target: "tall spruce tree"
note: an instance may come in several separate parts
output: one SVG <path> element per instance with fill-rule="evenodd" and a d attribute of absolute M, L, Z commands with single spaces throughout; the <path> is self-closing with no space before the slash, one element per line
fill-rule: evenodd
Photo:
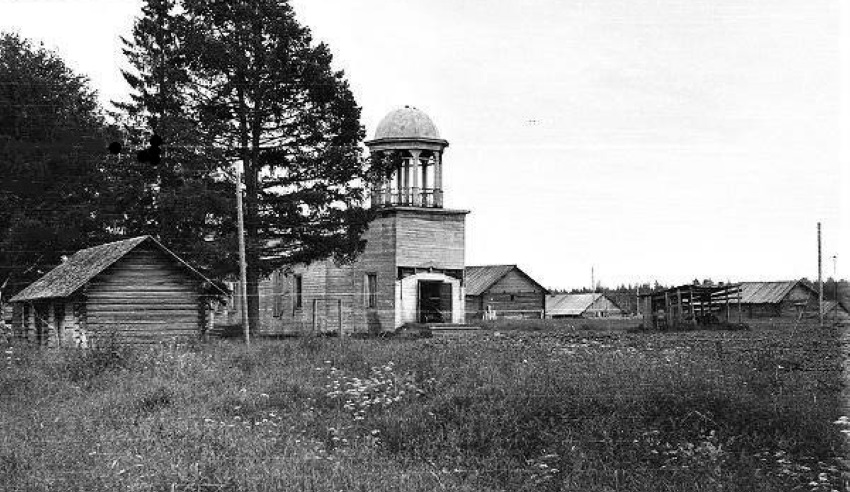
<path fill-rule="evenodd" d="M 309 29 L 299 24 L 289 3 L 281 0 L 148 0 L 140 23 L 168 25 L 172 60 L 167 67 L 175 74 L 138 78 L 138 88 L 154 92 L 162 79 L 181 88 L 173 92 L 197 126 L 198 139 L 244 169 L 244 202 L 248 269 L 248 307 L 252 328 L 259 322 L 258 284 L 263 276 L 280 267 L 331 257 L 341 261 L 352 259 L 362 248 L 361 236 L 369 217 L 362 205 L 364 194 L 362 183 L 369 178 L 359 145 L 365 134 L 359 122 L 360 112 L 342 72 L 331 68 L 332 57 L 327 45 L 313 43 Z M 154 46 L 136 41 L 136 52 L 154 63 L 161 54 Z"/>
<path fill-rule="evenodd" d="M 96 95 L 85 77 L 75 73 L 54 53 L 15 34 L 0 34 L 0 288 L 5 295 L 12 294 L 61 261 L 61 256 L 109 237 L 97 206 L 103 186 L 106 145 L 109 135 Z"/>
<path fill-rule="evenodd" d="M 181 46 L 181 35 L 185 35 L 185 17 L 174 14 L 176 2 L 169 0 L 149 0 L 145 4 L 129 39 L 121 38 L 130 68 L 122 72 L 132 91 L 129 101 L 113 103 L 122 111 L 118 115 L 123 124 L 126 140 L 125 151 L 112 161 L 109 202 L 114 212 L 116 230 L 127 236 L 146 234 L 156 237 L 207 273 L 218 276 L 233 272 L 235 268 L 234 185 L 227 177 L 227 162 L 223 149 L 202 132 L 197 122 L 197 109 L 189 97 L 195 90 Z M 139 160 L 138 153 L 145 150 L 154 134 L 162 139 L 161 155 L 157 162 Z"/>

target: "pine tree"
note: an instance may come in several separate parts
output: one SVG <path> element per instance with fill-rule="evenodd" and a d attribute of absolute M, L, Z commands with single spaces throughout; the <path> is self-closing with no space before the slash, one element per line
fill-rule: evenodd
<path fill-rule="evenodd" d="M 148 0 L 139 25 L 167 23 L 167 31 L 175 38 L 169 42 L 171 52 L 163 54 L 159 44 L 135 42 L 136 53 L 148 60 L 169 56 L 168 69 L 137 78 L 139 88 L 154 94 L 162 81 L 162 87 L 179 86 L 173 93 L 197 125 L 198 140 L 213 147 L 231 163 L 244 166 L 244 202 L 248 268 L 248 305 L 252 328 L 257 326 L 259 315 L 258 283 L 263 276 L 280 267 L 332 257 L 340 261 L 351 260 L 363 247 L 360 237 L 369 218 L 362 206 L 364 183 L 370 177 L 359 146 L 365 134 L 359 122 L 360 111 L 342 72 L 331 69 L 332 57 L 327 45 L 313 43 L 309 29 L 299 24 L 289 3 L 277 0 Z"/>
<path fill-rule="evenodd" d="M 234 184 L 228 177 L 226 158 L 222 150 L 199 130 L 196 110 L 188 96 L 195 90 L 180 43 L 185 30 L 186 18 L 175 14 L 176 2 L 169 0 L 149 0 L 143 7 L 141 16 L 137 19 L 130 39 L 121 38 L 130 69 L 121 71 L 132 91 L 129 101 L 113 103 L 122 111 L 117 115 L 123 123 L 126 137 L 125 150 L 110 169 L 112 194 L 104 202 L 111 204 L 115 213 L 114 228 L 127 236 L 146 234 L 156 237 L 208 274 L 222 276 L 235 271 Z M 155 136 L 161 139 L 161 156 L 156 161 L 138 158 Z"/>

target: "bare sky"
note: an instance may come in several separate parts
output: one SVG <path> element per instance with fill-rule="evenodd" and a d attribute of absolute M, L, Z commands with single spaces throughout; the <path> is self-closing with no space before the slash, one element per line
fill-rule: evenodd
<path fill-rule="evenodd" d="M 716 280 L 777 280 L 816 275 L 816 221 L 824 222 L 824 274 L 832 275 L 832 255 L 838 255 L 838 275 L 845 277 L 850 266 L 850 149 L 847 144 L 850 127 L 850 39 L 847 1 L 762 0 L 292 0 L 300 18 L 332 49 L 337 67 L 345 70 L 363 110 L 363 122 L 370 135 L 383 115 L 397 106 L 414 105 L 429 114 L 450 144 L 444 163 L 447 206 L 472 210 L 467 220 L 467 264 L 515 263 L 548 287 L 589 286 L 591 265 L 604 285 L 658 280 L 670 284 L 711 277 Z M 75 69 L 88 75 L 105 102 L 127 93 L 118 69 L 124 65 L 117 36 L 128 34 L 140 4 L 137 0 L 0 0 L 0 30 L 15 30 L 58 51 Z"/>

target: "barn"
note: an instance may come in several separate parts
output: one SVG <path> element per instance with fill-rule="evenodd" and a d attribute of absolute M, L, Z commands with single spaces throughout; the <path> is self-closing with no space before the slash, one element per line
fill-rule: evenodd
<path fill-rule="evenodd" d="M 623 310 L 614 302 L 602 293 L 583 293 L 581 294 L 559 294 L 546 296 L 546 313 L 548 318 L 568 318 L 572 317 L 577 318 L 616 317 L 625 315 Z"/>
<path fill-rule="evenodd" d="M 484 266 L 469 266 L 465 268 L 464 281 L 466 288 L 466 307 L 467 321 L 501 318 L 545 318 L 545 298 L 549 291 L 515 265 L 486 265 Z"/>
<path fill-rule="evenodd" d="M 749 319 L 764 318 L 799 317 L 804 313 L 813 312 L 817 313 L 818 307 L 817 292 L 804 282 L 791 280 L 792 281 L 744 282 L 737 284 L 740 288 L 740 308 L 742 316 Z M 737 306 L 732 308 L 738 310 Z"/>
<path fill-rule="evenodd" d="M 13 327 L 15 335 L 37 344 L 50 347 L 67 346 L 85 346 L 93 339 L 117 336 L 122 342 L 147 343 L 176 338 L 197 338 L 213 325 L 211 303 L 227 294 L 192 267 L 150 236 L 141 236 L 81 250 L 17 294 L 10 301 L 15 305 Z"/>

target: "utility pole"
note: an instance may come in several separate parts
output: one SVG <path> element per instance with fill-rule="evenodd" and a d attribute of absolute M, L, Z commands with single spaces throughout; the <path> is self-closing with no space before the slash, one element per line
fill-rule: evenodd
<path fill-rule="evenodd" d="M 821 228 L 821 223 L 817 222 L 817 236 L 818 258 L 818 302 L 819 324 L 820 328 L 823 328 L 824 319 L 823 306 L 823 294 L 822 271 L 822 251 Z"/>
<path fill-rule="evenodd" d="M 833 268 L 834 298 L 835 304 L 833 318 L 833 327 L 837 326 L 837 320 L 838 310 L 840 306 L 840 300 L 838 294 L 839 291 L 838 286 L 839 281 L 837 275 L 837 255 L 832 255 L 833 264 Z"/>
<path fill-rule="evenodd" d="M 596 292 L 595 281 L 595 275 L 594 268 L 592 265 L 591 270 L 591 292 Z"/>
<path fill-rule="evenodd" d="M 636 288 L 636 314 L 639 318 L 640 314 L 640 282 L 638 281 Z"/>
<path fill-rule="evenodd" d="M 238 295 L 240 300 L 242 322 L 244 338 L 246 345 L 250 345 L 250 330 L 248 313 L 247 294 L 247 273 L 246 256 L 244 232 L 244 222 L 242 198 L 242 174 L 240 164 L 235 165 L 236 175 L 236 189 L 237 211 L 238 235 L 240 274 L 239 291 Z"/>

